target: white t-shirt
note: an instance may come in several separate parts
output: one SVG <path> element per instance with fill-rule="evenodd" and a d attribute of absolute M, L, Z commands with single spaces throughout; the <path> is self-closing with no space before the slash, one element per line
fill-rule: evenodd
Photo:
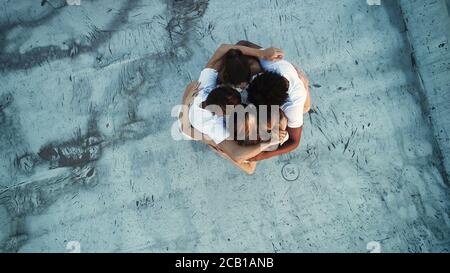
<path fill-rule="evenodd" d="M 285 103 L 280 107 L 286 116 L 288 120 L 288 127 L 293 128 L 300 128 L 303 124 L 303 111 L 307 96 L 307 92 L 305 87 L 293 65 L 285 60 L 271 61 L 260 59 L 261 66 L 264 70 L 278 73 L 288 80 L 289 86 L 288 93 L 289 97 L 286 103 Z"/>
<path fill-rule="evenodd" d="M 210 68 L 206 68 L 201 71 L 199 79 L 200 85 L 200 90 L 193 102 L 189 110 L 189 119 L 192 126 L 199 131 L 212 139 L 217 144 L 219 144 L 229 137 L 230 135 L 226 128 L 225 117 L 215 115 L 211 112 L 202 108 L 201 105 L 207 98 L 211 91 L 216 88 L 216 84 L 218 73 L 216 70 Z"/>

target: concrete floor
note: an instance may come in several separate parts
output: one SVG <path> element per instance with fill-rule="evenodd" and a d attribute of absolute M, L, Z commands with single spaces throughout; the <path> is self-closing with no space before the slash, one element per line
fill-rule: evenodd
<path fill-rule="evenodd" d="M 366 252 L 375 241 L 383 252 L 450 252 L 450 196 L 448 176 L 443 159 L 447 154 L 436 137 L 433 118 L 429 118 L 423 101 L 428 99 L 419 80 L 408 34 L 399 1 L 381 1 L 381 5 L 369 5 L 363 0 L 334 1 L 292 0 L 210 0 L 158 1 L 148 0 L 96 1 L 82 0 L 79 6 L 68 5 L 63 1 L 52 0 L 47 2 L 0 0 L 0 252 L 68 252 L 72 246 L 83 252 Z M 314 109 L 305 119 L 301 147 L 293 153 L 262 162 L 253 176 L 247 176 L 199 143 L 172 140 L 171 131 L 175 120 L 170 111 L 180 100 L 185 85 L 197 76 L 219 43 L 233 43 L 242 39 L 283 48 L 287 59 L 302 68 L 310 77 Z"/>

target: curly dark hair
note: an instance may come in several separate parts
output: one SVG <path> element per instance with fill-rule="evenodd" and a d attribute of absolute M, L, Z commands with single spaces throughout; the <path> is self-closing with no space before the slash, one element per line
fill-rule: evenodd
<path fill-rule="evenodd" d="M 279 74 L 272 72 L 265 72 L 262 74 L 257 76 L 250 84 L 247 90 L 248 92 L 248 100 L 252 103 L 256 105 L 283 105 L 287 101 L 288 97 L 288 84 L 285 78 Z"/>

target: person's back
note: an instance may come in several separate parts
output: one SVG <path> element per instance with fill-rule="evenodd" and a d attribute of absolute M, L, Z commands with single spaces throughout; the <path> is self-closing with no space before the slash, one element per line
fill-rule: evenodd
<path fill-rule="evenodd" d="M 239 93 L 235 89 L 226 86 L 214 88 L 216 79 L 213 75 L 212 77 L 208 74 L 218 74 L 212 70 L 207 68 L 202 71 L 200 78 L 200 90 L 197 96 L 194 100 L 189 110 L 189 118 L 190 122 L 193 127 L 213 140 L 217 145 L 229 137 L 229 133 L 226 129 L 225 122 L 226 109 L 228 105 L 232 105 L 232 106 L 240 104 L 241 98 Z"/>

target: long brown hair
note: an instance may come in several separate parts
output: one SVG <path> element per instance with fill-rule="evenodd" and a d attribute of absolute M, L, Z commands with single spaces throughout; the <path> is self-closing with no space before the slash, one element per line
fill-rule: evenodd
<path fill-rule="evenodd" d="M 225 84 L 238 85 L 244 82 L 250 82 L 251 78 L 251 69 L 247 57 L 243 55 L 242 51 L 235 49 L 231 49 L 223 56 L 223 63 L 219 79 L 220 83 Z"/>

